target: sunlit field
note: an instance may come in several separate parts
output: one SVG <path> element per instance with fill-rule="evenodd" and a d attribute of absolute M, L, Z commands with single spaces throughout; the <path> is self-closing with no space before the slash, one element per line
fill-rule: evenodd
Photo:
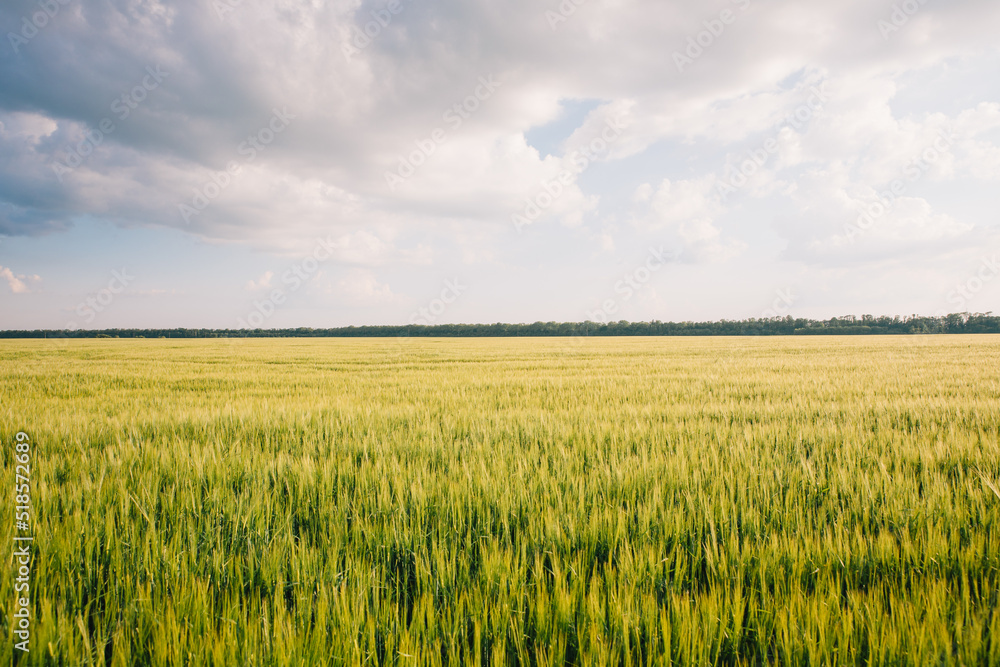
<path fill-rule="evenodd" d="M 22 429 L 32 437 L 33 561 L 31 665 L 325 665 L 757 665 L 997 665 L 1000 656 L 1000 337 L 921 337 L 412 340 L 109 340 L 0 342 L 0 427 L 9 489 L 14 481 L 13 436 Z M 0 539 L 12 544 L 14 501 L 0 503 Z M 0 598 L 14 601 L 13 576 L 0 577 Z M 4 602 L 1 621 L 9 639 L 12 605 Z M 8 639 L 0 654 L 7 665 L 14 650 Z"/>

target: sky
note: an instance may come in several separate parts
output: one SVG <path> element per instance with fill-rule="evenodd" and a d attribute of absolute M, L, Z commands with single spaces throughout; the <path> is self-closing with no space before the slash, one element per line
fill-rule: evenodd
<path fill-rule="evenodd" d="M 708 2 L 648 0 L 328 0 L 5 0 L 0 12 L 0 329 L 251 328 L 556 321 L 670 321 L 859 315 L 933 315 L 1000 310 L 1000 4 L 993 0 L 713 0 Z"/>

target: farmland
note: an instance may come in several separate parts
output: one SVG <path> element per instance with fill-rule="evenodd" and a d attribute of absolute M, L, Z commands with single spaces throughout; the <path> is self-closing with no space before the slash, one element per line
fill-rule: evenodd
<path fill-rule="evenodd" d="M 32 664 L 348 665 L 505 664 L 861 665 L 1000 664 L 1000 336 L 885 337 L 368 340 L 292 339 L 3 341 L 0 345 L 0 431 L 8 480 L 13 484 L 12 442 L 21 429 L 33 439 Z M 13 580 L 0 578 L 0 621 L 10 637 Z M 14 529 L 12 501 L 0 503 L 0 539 L 10 545 Z M 4 642 L 0 659 L 11 660 L 11 641 Z"/>

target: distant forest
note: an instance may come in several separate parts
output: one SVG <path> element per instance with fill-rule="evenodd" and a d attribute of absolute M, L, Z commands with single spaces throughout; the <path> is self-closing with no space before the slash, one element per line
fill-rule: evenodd
<path fill-rule="evenodd" d="M 782 318 L 708 322 L 631 322 L 623 321 L 604 323 L 587 322 L 575 323 L 539 322 L 531 324 L 460 324 L 389 326 L 366 326 L 316 329 L 310 328 L 234 330 L 194 329 L 121 329 L 58 331 L 46 330 L 22 331 L 0 331 L 0 338 L 293 338 L 301 337 L 356 338 L 420 337 L 455 338 L 464 337 L 677 336 L 778 336 L 801 335 L 903 335 L 936 334 L 1000 334 L 1000 317 L 990 314 L 971 314 L 966 313 L 937 317 L 900 317 L 846 316 L 821 321 L 788 317 Z"/>

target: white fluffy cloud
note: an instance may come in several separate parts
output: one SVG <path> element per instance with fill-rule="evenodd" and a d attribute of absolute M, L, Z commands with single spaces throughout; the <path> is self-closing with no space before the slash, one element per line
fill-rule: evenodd
<path fill-rule="evenodd" d="M 35 283 L 40 282 L 41 278 L 37 275 L 30 276 L 22 274 L 15 275 L 9 267 L 0 266 L 0 277 L 5 280 L 11 292 L 15 294 L 24 294 L 30 291 L 29 283 Z"/>
<path fill-rule="evenodd" d="M 701 179 L 672 182 L 668 179 L 663 181 L 655 192 L 647 183 L 640 186 L 635 195 L 635 200 L 645 205 L 637 220 L 640 227 L 655 232 L 669 231 L 669 240 L 677 247 L 684 248 L 683 258 L 687 261 L 723 261 L 737 255 L 744 247 L 741 242 L 730 239 L 723 239 L 720 231 L 714 224 L 716 219 L 725 209 L 715 196 L 716 179 L 712 175 Z"/>
<path fill-rule="evenodd" d="M 398 302 L 398 298 L 387 284 L 380 283 L 371 271 L 355 269 L 349 275 L 337 282 L 334 293 L 354 303 L 369 304 L 393 303 Z"/>

